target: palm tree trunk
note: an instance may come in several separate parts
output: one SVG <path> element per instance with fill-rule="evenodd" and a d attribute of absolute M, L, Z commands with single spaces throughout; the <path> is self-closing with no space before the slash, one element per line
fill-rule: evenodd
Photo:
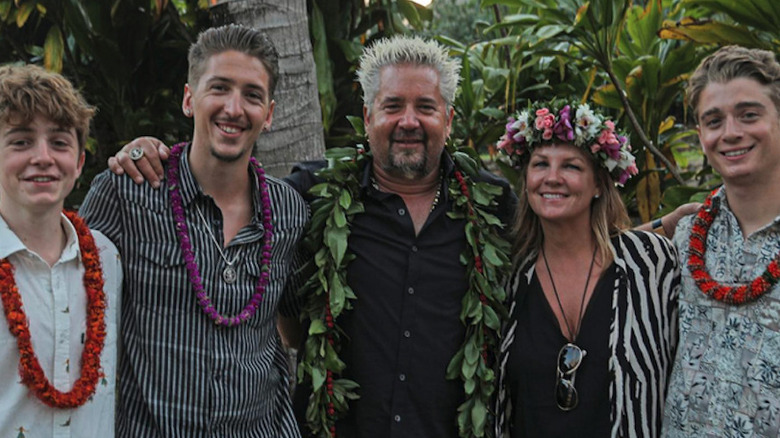
<path fill-rule="evenodd" d="M 274 96 L 276 103 L 271 131 L 260 135 L 258 142 L 258 158 L 270 174 L 280 177 L 288 174 L 293 164 L 298 161 L 321 158 L 324 152 L 324 135 L 317 87 L 316 72 L 309 34 L 306 0 L 219 0 L 211 7 L 212 24 L 216 26 L 228 23 L 235 23 L 250 26 L 265 32 L 278 50 L 280 73 Z"/>

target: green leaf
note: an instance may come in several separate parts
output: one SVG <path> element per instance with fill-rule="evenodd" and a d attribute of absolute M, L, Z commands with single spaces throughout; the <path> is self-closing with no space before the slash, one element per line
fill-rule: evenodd
<path fill-rule="evenodd" d="M 483 210 L 479 208 L 475 210 L 479 216 L 483 218 L 487 224 L 492 226 L 503 227 L 504 225 L 498 217 L 492 214 L 488 213 Z"/>
<path fill-rule="evenodd" d="M 19 8 L 16 13 L 16 23 L 17 27 L 22 28 L 35 8 L 36 3 L 32 1 L 27 1 L 19 6 Z"/>
<path fill-rule="evenodd" d="M 339 275 L 337 272 L 333 272 L 329 280 L 330 289 L 329 290 L 329 301 L 332 315 L 335 318 L 339 316 L 345 305 L 345 295 L 344 288 Z"/>
<path fill-rule="evenodd" d="M 476 364 L 479 359 L 480 353 L 478 346 L 473 338 L 469 338 L 466 342 L 464 350 L 464 358 L 466 363 Z"/>
<path fill-rule="evenodd" d="M 339 374 L 345 368 L 345 364 L 341 361 L 338 355 L 331 344 L 326 342 L 325 350 L 326 354 L 325 353 L 324 363 L 327 368 Z"/>
<path fill-rule="evenodd" d="M 464 389 L 467 396 L 469 396 L 473 394 L 476 387 L 476 379 L 469 379 L 464 382 Z"/>
<path fill-rule="evenodd" d="M 678 22 L 665 22 L 663 27 L 659 31 L 659 37 L 666 39 L 679 39 L 691 41 L 701 44 L 733 44 L 756 48 L 771 49 L 771 45 L 759 39 L 747 28 L 743 26 L 735 25 L 707 20 L 685 19 Z"/>
<path fill-rule="evenodd" d="M 411 26 L 418 29 L 422 28 L 422 22 L 419 14 L 415 6 L 416 4 L 409 0 L 396 0 L 396 3 L 400 11 L 403 15 L 408 21 Z"/>
<path fill-rule="evenodd" d="M 502 266 L 505 262 L 498 255 L 495 248 L 491 243 L 485 242 L 482 254 L 484 259 L 491 264 L 495 266 Z"/>
<path fill-rule="evenodd" d="M 478 166 L 476 162 L 470 157 L 464 153 L 460 151 L 451 154 L 458 167 L 464 170 L 467 174 L 472 175 L 478 174 Z"/>
<path fill-rule="evenodd" d="M 346 391 L 354 390 L 355 389 L 359 388 L 359 384 L 356 382 L 352 380 L 348 379 L 345 379 L 341 378 L 343 379 L 338 379 L 334 381 L 334 385 L 337 385 L 341 387 Z"/>
<path fill-rule="evenodd" d="M 346 117 L 348 121 L 355 131 L 358 136 L 365 137 L 365 130 L 364 121 L 362 117 L 348 115 Z"/>
<path fill-rule="evenodd" d="M 347 227 L 347 220 L 343 209 L 338 206 L 334 206 L 332 214 L 333 221 L 334 225 L 340 229 Z M 340 196 L 339 202 L 341 203 L 342 197 Z M 341 193 L 348 193 L 346 190 Z"/>
<path fill-rule="evenodd" d="M 326 375 L 321 369 L 317 368 L 312 368 L 312 387 L 315 392 L 321 388 L 325 380 Z"/>
<path fill-rule="evenodd" d="M 309 335 L 325 333 L 327 331 L 326 327 L 324 323 L 321 319 L 313 319 L 310 324 L 309 329 L 308 331 Z"/>
<path fill-rule="evenodd" d="M 325 242 L 329 249 L 334 260 L 335 266 L 340 266 L 345 254 L 347 250 L 347 243 L 348 233 L 346 228 L 330 228 L 325 230 Z"/>
<path fill-rule="evenodd" d="M 12 0 L 4 0 L 0 1 L 0 21 L 5 22 L 8 18 L 10 14 L 12 4 Z"/>
<path fill-rule="evenodd" d="M 63 62 L 64 45 L 62 35 L 59 26 L 53 25 L 49 30 L 49 31 L 44 42 L 44 65 L 46 69 L 58 73 L 62 72 Z"/>
<path fill-rule="evenodd" d="M 479 398 L 477 398 L 471 410 L 471 420 L 475 436 L 479 437 L 483 436 L 487 417 L 487 408 L 484 402 Z"/>
<path fill-rule="evenodd" d="M 352 202 L 352 198 L 350 193 L 349 190 L 343 190 L 339 198 L 339 205 L 345 209 L 348 209 L 350 206 Z"/>
<path fill-rule="evenodd" d="M 461 366 L 461 362 L 463 361 L 464 353 L 462 348 L 457 351 L 455 355 L 450 361 L 447 367 L 445 375 L 448 380 L 456 379 L 460 376 Z"/>
<path fill-rule="evenodd" d="M 500 328 L 500 322 L 499 318 L 494 309 L 490 306 L 482 306 L 484 314 L 483 313 L 483 318 L 485 325 L 494 330 L 498 331 Z"/>
<path fill-rule="evenodd" d="M 469 379 L 473 378 L 476 372 L 477 366 L 477 362 L 473 363 L 474 364 L 467 362 L 469 361 L 463 361 L 461 371 L 463 378 L 468 379 Z"/>
<path fill-rule="evenodd" d="M 330 198 L 331 196 L 329 192 L 329 185 L 326 183 L 321 183 L 313 186 L 309 189 L 309 193 L 317 197 L 324 198 Z"/>

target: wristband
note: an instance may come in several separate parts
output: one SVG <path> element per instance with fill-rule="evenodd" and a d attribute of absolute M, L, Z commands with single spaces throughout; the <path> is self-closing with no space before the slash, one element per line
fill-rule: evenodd
<path fill-rule="evenodd" d="M 662 218 L 658 218 L 654 220 L 653 220 L 651 224 L 651 228 L 655 233 L 660 234 L 665 236 L 665 231 L 663 227 L 663 225 Z"/>

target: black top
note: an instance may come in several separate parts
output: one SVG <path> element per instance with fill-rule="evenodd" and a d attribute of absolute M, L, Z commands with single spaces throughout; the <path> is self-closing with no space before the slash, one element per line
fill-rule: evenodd
<path fill-rule="evenodd" d="M 446 213 L 452 207 L 444 179 L 440 201 L 417 236 L 410 216 L 401 196 L 379 192 L 370 185 L 370 164 L 364 173 L 362 181 L 365 212 L 355 216 L 348 247 L 357 257 L 348 267 L 348 281 L 357 296 L 353 309 L 340 316 L 338 321 L 350 340 L 344 344 L 341 356 L 347 366 L 344 376 L 358 382 L 360 399 L 351 402 L 349 415 L 337 424 L 338 437 L 400 438 L 425 437 L 436 438 L 457 436 L 457 406 L 465 400 L 461 380 L 445 380 L 446 367 L 464 339 L 465 329 L 459 318 L 462 297 L 466 289 L 465 269 L 458 259 L 466 247 L 463 220 L 451 220 Z M 315 182 L 312 172 L 322 166 L 324 162 L 299 164 L 287 180 L 302 193 Z M 485 173 L 481 178 L 505 186 L 505 195 L 499 199 L 500 211 L 495 212 L 505 224 L 511 219 L 516 199 L 505 181 Z M 453 163 L 446 153 L 443 158 L 444 175 L 452 175 Z M 296 398 L 307 397 L 298 392 Z"/>
<path fill-rule="evenodd" d="M 579 398 L 579 406 L 566 413 L 557 407 L 554 391 L 557 380 L 557 361 L 559 350 L 567 341 L 550 306 L 558 303 L 548 303 L 535 272 L 527 291 L 519 290 L 517 296 L 525 295 L 516 313 L 517 325 L 513 347 L 507 366 L 507 376 L 513 403 L 512 438 L 549 437 L 610 437 L 609 360 L 610 356 L 609 345 L 612 294 L 616 276 L 616 269 L 613 262 L 600 278 L 587 305 L 575 344 L 587 352 L 576 372 L 575 385 Z"/>

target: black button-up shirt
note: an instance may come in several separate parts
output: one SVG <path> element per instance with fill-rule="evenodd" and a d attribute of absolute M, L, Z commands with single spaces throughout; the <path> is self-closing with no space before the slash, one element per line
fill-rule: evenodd
<path fill-rule="evenodd" d="M 364 213 L 354 216 L 348 249 L 357 256 L 348 266 L 348 281 L 357 296 L 353 309 L 342 314 L 338 321 L 349 339 L 343 346 L 341 356 L 347 366 L 343 376 L 358 382 L 360 399 L 351 402 L 349 415 L 337 424 L 338 436 L 343 437 L 402 438 L 421 437 L 457 437 L 457 408 L 464 400 L 463 382 L 445 379 L 446 367 L 464 340 L 465 327 L 459 318 L 462 298 L 466 289 L 465 268 L 460 262 L 460 255 L 466 248 L 463 220 L 451 220 L 446 214 L 452 207 L 447 188 L 447 178 L 453 178 L 454 165 L 446 153 L 443 157 L 444 178 L 439 203 L 429 216 L 419 235 L 415 235 L 414 227 L 406 206 L 400 196 L 375 190 L 370 183 L 370 165 L 366 167 L 362 182 Z M 316 182 L 312 172 L 325 163 L 305 163 L 296 167 L 287 181 L 303 193 Z M 485 172 L 481 177 L 505 187 L 505 193 L 499 200 L 498 216 L 506 223 L 511 219 L 516 201 L 506 182 Z"/>

